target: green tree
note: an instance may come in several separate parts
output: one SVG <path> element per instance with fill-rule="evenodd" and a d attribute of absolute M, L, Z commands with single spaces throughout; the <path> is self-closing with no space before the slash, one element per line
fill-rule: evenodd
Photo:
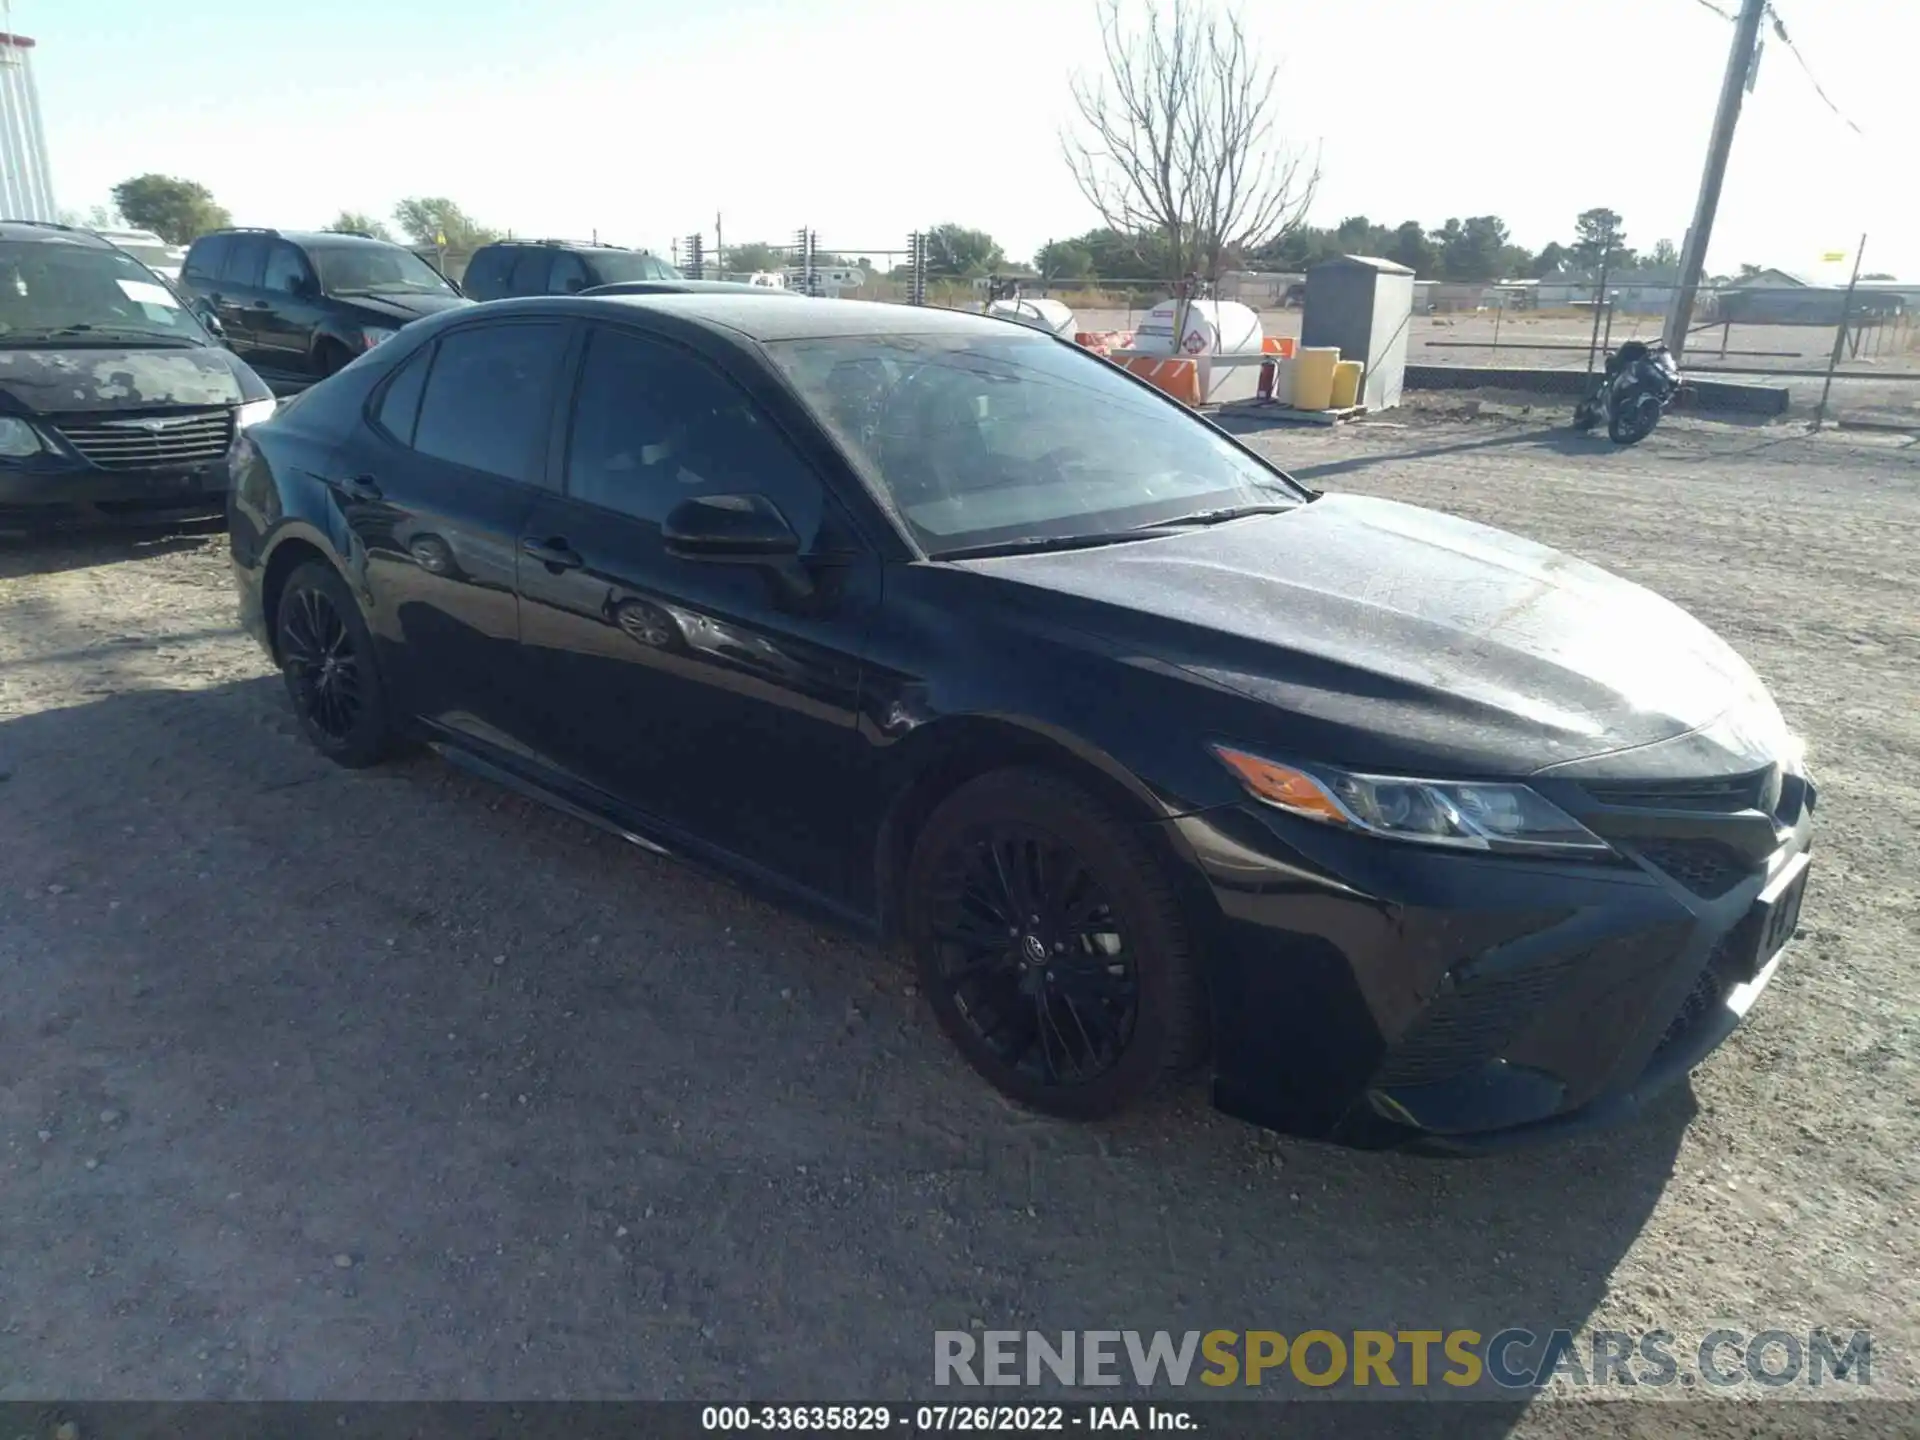
<path fill-rule="evenodd" d="M 377 239 L 391 241 L 393 237 L 391 230 L 383 222 L 363 213 L 342 210 L 325 228 L 328 232 L 365 234 Z"/>
<path fill-rule="evenodd" d="M 1381 252 L 1384 257 L 1413 270 L 1421 278 L 1432 278 L 1437 274 L 1439 266 L 1439 253 L 1420 222 L 1408 219 L 1395 228 Z"/>
<path fill-rule="evenodd" d="M 1576 236 L 1572 251 L 1577 266 L 1588 271 L 1597 271 L 1605 258 L 1615 268 L 1622 268 L 1628 255 L 1621 216 L 1610 209 L 1598 207 L 1583 212 L 1576 218 Z"/>
<path fill-rule="evenodd" d="M 1655 243 L 1653 248 L 1646 258 L 1647 264 L 1653 268 L 1668 269 L 1676 268 L 1681 261 L 1677 248 L 1670 239 L 1661 239 Z"/>
<path fill-rule="evenodd" d="M 400 228 L 413 244 L 423 247 L 443 245 L 452 252 L 467 252 L 500 237 L 498 231 L 480 224 L 470 217 L 452 200 L 441 197 L 413 197 L 401 200 L 395 207 L 394 217 Z"/>
<path fill-rule="evenodd" d="M 1573 255 L 1569 247 L 1556 241 L 1551 242 L 1538 253 L 1527 272 L 1534 278 L 1545 278 L 1559 273 L 1572 263 Z"/>
<path fill-rule="evenodd" d="M 170 244 L 185 245 L 206 232 L 219 229 L 232 224 L 230 213 L 215 203 L 210 191 L 200 183 L 150 172 L 121 182 L 111 190 L 113 206 L 131 227 L 154 231 Z"/>
<path fill-rule="evenodd" d="M 786 248 L 765 242 L 748 242 L 727 246 L 725 258 L 727 267 L 731 271 L 749 272 L 778 270 L 788 263 L 788 252 Z"/>
<path fill-rule="evenodd" d="M 1504 222 L 1495 216 L 1478 216 L 1465 219 L 1450 218 L 1431 237 L 1439 252 L 1440 278 L 1458 282 L 1484 282 L 1502 278 L 1502 271 L 1515 256 Z"/>
<path fill-rule="evenodd" d="M 950 222 L 934 226 L 927 234 L 928 274 L 943 277 L 975 277 L 990 274 L 1006 267 L 1006 258 L 999 244 L 984 231 L 971 229 Z"/>
<path fill-rule="evenodd" d="M 1095 272 L 1092 252 L 1076 240 L 1052 241 L 1039 250 L 1035 257 L 1035 265 L 1040 274 L 1053 280 L 1080 281 L 1093 278 Z"/>

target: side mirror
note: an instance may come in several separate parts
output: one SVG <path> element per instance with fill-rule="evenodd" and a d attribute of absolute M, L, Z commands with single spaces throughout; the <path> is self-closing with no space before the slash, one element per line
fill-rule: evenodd
<path fill-rule="evenodd" d="M 800 539 L 774 505 L 762 495 L 753 494 L 695 496 L 675 505 L 664 521 L 662 533 L 666 551 L 684 559 L 767 565 L 798 556 Z"/>

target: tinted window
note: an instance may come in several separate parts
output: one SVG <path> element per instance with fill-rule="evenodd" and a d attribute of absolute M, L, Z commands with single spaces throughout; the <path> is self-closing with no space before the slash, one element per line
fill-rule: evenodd
<path fill-rule="evenodd" d="M 1016 539 L 1105 533 L 1174 519 L 1197 511 L 1255 503 L 1288 504 L 1301 498 L 1285 479 L 1178 406 L 1076 347 L 1006 325 L 1005 333 L 955 336 L 883 335 L 773 342 L 765 349 L 931 553 Z"/>
<path fill-rule="evenodd" d="M 591 283 L 585 265 L 579 257 L 568 253 L 559 253 L 554 256 L 546 288 L 548 294 L 572 294 L 586 288 Z"/>
<path fill-rule="evenodd" d="M 760 493 L 772 500 L 807 543 L 818 527 L 824 497 L 819 481 L 743 392 L 704 362 L 676 347 L 621 331 L 597 329 L 591 334 L 579 382 L 568 449 L 567 488 L 573 498 L 656 523 L 683 498 L 700 493 Z"/>
<path fill-rule="evenodd" d="M 538 482 L 542 472 L 555 382 L 568 331 L 560 324 L 508 323 L 456 329 L 440 339 L 420 406 L 413 444 L 419 452 L 480 471 L 529 484 Z"/>
<path fill-rule="evenodd" d="M 418 255 L 395 244 L 329 243 L 314 247 L 311 254 L 326 294 L 452 293 L 445 278 Z"/>
<path fill-rule="evenodd" d="M 463 280 L 463 288 L 470 297 L 481 300 L 496 298 L 504 292 L 512 265 L 513 251 L 500 247 L 486 247 L 477 252 L 470 261 Z"/>
<path fill-rule="evenodd" d="M 380 399 L 376 413 L 377 424 L 394 438 L 404 444 L 412 445 L 421 400 L 428 373 L 433 345 L 422 347 L 404 362 L 389 381 Z"/>
<path fill-rule="evenodd" d="M 677 280 L 685 278 L 678 270 L 647 253 L 617 250 L 608 250 L 595 253 L 591 266 L 597 278 L 595 283 L 617 283 L 648 280 Z"/>
<path fill-rule="evenodd" d="M 309 278 L 310 272 L 304 256 L 292 245 L 285 242 L 277 242 L 271 246 L 265 267 L 264 288 L 290 294 L 297 293 L 303 281 Z"/>
<path fill-rule="evenodd" d="M 183 276 L 199 280 L 215 280 L 221 276 L 225 259 L 231 248 L 231 236 L 216 235 L 202 238 L 192 244 L 183 267 Z"/>
<path fill-rule="evenodd" d="M 536 295 L 544 292 L 546 276 L 550 255 L 545 249 L 526 247 L 519 250 L 515 258 L 506 293 L 513 296 Z"/>
<path fill-rule="evenodd" d="M 17 343 L 35 335 L 46 336 L 76 326 L 127 336 L 168 336 L 206 345 L 210 338 L 169 287 L 134 258 L 118 250 L 65 243 L 0 241 L 0 336 Z"/>
<path fill-rule="evenodd" d="M 233 236 L 232 246 L 223 269 L 223 278 L 233 285 L 255 287 L 261 286 L 269 244 L 266 237 L 255 235 Z"/>

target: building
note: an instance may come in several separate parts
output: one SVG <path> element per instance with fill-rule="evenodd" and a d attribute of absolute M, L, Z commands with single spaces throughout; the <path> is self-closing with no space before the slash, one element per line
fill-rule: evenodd
<path fill-rule="evenodd" d="M 1847 286 L 1818 284 L 1789 272 L 1773 269 L 1742 277 L 1717 291 L 1709 317 L 1711 321 L 1736 324 L 1836 326 L 1848 309 Z M 1914 309 L 1920 297 L 1920 287 L 1892 282 L 1861 282 L 1851 299 L 1849 312 L 1854 319 L 1885 320 Z"/>
<path fill-rule="evenodd" d="M 31 66 L 32 39 L 0 30 L 0 218 L 52 222 L 57 218 L 41 114 Z M 0 21 L 4 21 L 6 11 L 0 7 Z"/>

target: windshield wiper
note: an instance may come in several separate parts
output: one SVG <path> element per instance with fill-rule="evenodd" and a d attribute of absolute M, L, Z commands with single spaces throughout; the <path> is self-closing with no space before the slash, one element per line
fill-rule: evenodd
<path fill-rule="evenodd" d="M 961 560 L 1087 548 L 1143 540 L 1177 533 L 1177 531 L 1156 526 L 1144 526 L 1138 528 L 1113 532 L 1097 532 L 1060 536 L 1030 536 L 999 542 L 954 548 L 930 553 L 929 558 L 936 560 Z"/>
<path fill-rule="evenodd" d="M 41 342 L 48 340 L 72 338 L 95 338 L 118 340 L 132 340 L 200 346 L 206 342 L 187 335 L 146 330 L 134 327 L 98 326 L 83 323 L 68 326 L 42 329 L 0 331 L 0 344 Z"/>
<path fill-rule="evenodd" d="M 1293 502 L 1282 504 L 1267 502 L 1209 509 L 1151 522 L 1142 528 L 1148 530 L 1179 526 L 1204 526 L 1256 515 L 1288 513 L 1304 502 Z"/>

